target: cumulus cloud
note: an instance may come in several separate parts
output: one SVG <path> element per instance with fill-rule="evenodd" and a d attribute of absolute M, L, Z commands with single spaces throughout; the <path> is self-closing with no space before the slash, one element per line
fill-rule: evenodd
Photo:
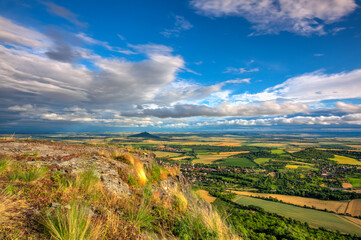
<path fill-rule="evenodd" d="M 193 28 L 193 25 L 182 16 L 175 16 L 175 22 L 173 28 L 166 29 L 162 32 L 160 33 L 164 36 L 169 38 L 170 37 L 178 37 L 182 31 L 189 30 L 189 29 Z"/>
<path fill-rule="evenodd" d="M 278 33 L 281 31 L 288 31 L 303 35 L 316 34 L 325 34 L 324 25 L 338 21 L 343 17 L 351 13 L 356 9 L 357 5 L 354 0 L 325 0 L 321 1 L 303 0 L 226 0 L 192 0 L 191 5 L 200 13 L 205 15 L 218 17 L 225 16 L 238 16 L 243 17 L 253 24 L 254 29 L 259 33 Z"/>
<path fill-rule="evenodd" d="M 287 80 L 283 83 L 267 89 L 262 92 L 254 94 L 249 94 L 247 93 L 234 96 L 234 100 L 249 101 L 267 101 L 279 99 L 284 99 L 293 101 L 310 102 L 317 102 L 325 100 L 345 99 L 352 98 L 361 98 L 361 92 L 358 90 L 361 89 L 361 69 L 357 69 L 353 71 L 331 74 L 326 74 L 320 71 L 318 71 L 291 78 Z"/>

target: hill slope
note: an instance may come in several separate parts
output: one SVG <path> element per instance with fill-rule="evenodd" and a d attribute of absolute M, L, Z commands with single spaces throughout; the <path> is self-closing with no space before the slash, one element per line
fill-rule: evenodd
<path fill-rule="evenodd" d="M 142 133 L 131 135 L 130 135 L 127 137 L 134 138 L 138 138 L 153 139 L 160 139 L 160 137 L 149 133 L 147 132 L 142 132 Z"/>
<path fill-rule="evenodd" d="M 104 146 L 74 145 L 41 141 L 0 141 L 0 239 L 138 239 L 239 239 L 238 235 L 233 235 L 225 222 L 209 204 L 193 195 L 187 183 L 177 167 L 170 165 L 159 165 L 154 161 L 155 157 L 153 153 L 129 148 L 119 148 L 112 146 Z"/>

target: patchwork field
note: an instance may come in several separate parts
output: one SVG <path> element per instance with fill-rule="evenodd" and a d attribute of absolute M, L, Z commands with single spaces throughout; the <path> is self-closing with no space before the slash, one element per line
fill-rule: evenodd
<path fill-rule="evenodd" d="M 276 194 L 258 193 L 243 191 L 231 191 L 239 195 L 247 196 L 260 197 L 272 197 L 283 201 L 283 202 L 301 206 L 301 207 L 305 205 L 308 207 L 314 207 L 321 210 L 327 209 L 328 211 L 332 211 L 338 213 L 345 213 L 348 203 L 347 201 L 329 201 L 303 197 L 284 195 Z"/>
<path fill-rule="evenodd" d="M 359 161 L 355 159 L 343 156 L 335 155 L 335 158 L 331 159 L 332 160 L 336 161 L 340 164 L 344 164 L 357 165 L 361 165 L 361 161 Z"/>
<path fill-rule="evenodd" d="M 210 195 L 208 191 L 204 190 L 198 190 L 195 192 L 205 200 L 210 203 L 214 202 L 217 198 Z"/>
<path fill-rule="evenodd" d="M 343 233 L 356 234 L 361 236 L 361 227 L 357 225 L 352 223 L 347 219 L 341 216 L 332 213 L 324 212 L 316 210 L 303 208 L 286 204 L 269 201 L 250 197 L 246 196 L 237 196 L 233 201 L 239 204 L 248 205 L 253 205 L 261 207 L 267 211 L 275 213 L 286 217 L 290 217 L 303 222 L 308 222 L 311 226 L 318 227 L 323 227 L 327 229 L 334 230 L 338 230 Z"/>

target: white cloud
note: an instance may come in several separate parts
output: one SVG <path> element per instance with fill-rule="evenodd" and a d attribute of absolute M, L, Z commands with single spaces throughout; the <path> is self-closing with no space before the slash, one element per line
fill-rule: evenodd
<path fill-rule="evenodd" d="M 202 122 L 196 124 L 199 126 L 209 126 L 232 125 L 250 126 L 263 125 L 269 126 L 274 125 L 339 125 L 344 124 L 361 125 L 361 114 L 349 114 L 342 116 L 308 116 L 286 117 L 269 118 L 257 119 L 239 119 L 225 120 L 214 122 Z"/>
<path fill-rule="evenodd" d="M 205 105 L 183 104 L 179 104 L 169 107 L 156 108 L 146 109 L 141 110 L 136 113 L 132 112 L 126 114 L 132 116 L 154 116 L 160 118 L 173 118 L 194 117 L 198 116 L 209 117 L 234 116 L 247 116 L 245 117 L 258 116 L 283 115 L 297 113 L 304 113 L 310 111 L 307 105 L 301 103 L 289 102 L 278 103 L 271 101 L 269 102 L 265 102 L 258 104 L 226 103 L 222 103 L 217 106 L 213 107 L 213 108 Z"/>
<path fill-rule="evenodd" d="M 89 44 L 102 46 L 111 51 L 120 53 L 128 55 L 136 54 L 137 53 L 128 49 L 123 49 L 118 47 L 110 46 L 108 42 L 102 41 L 97 40 L 89 36 L 84 33 L 79 33 L 75 35 L 83 41 Z"/>
<path fill-rule="evenodd" d="M 343 17 L 349 14 L 355 10 L 357 6 L 354 0 L 323 0 L 321 1 L 309 0 L 227 0 L 192 0 L 191 5 L 201 13 L 206 15 L 219 17 L 224 16 L 238 16 L 243 17 L 253 24 L 258 33 L 278 33 L 281 31 L 289 31 L 303 35 L 307 35 L 315 33 L 320 34 L 324 34 L 324 25 L 338 21 Z"/>
<path fill-rule="evenodd" d="M 50 41 L 46 36 L 39 32 L 19 25 L 10 20 L 0 16 L 0 42 L 11 45 L 18 44 L 28 47 L 39 48 L 45 48 L 50 46 Z"/>
<path fill-rule="evenodd" d="M 229 73 L 240 74 L 247 73 L 258 72 L 259 70 L 259 68 L 245 69 L 247 68 L 239 68 L 229 67 L 223 72 L 225 73 Z"/>
<path fill-rule="evenodd" d="M 336 105 L 337 109 L 338 109 L 344 112 L 353 113 L 361 113 L 361 104 L 350 104 L 342 102 L 336 102 Z"/>
<path fill-rule="evenodd" d="M 302 75 L 288 79 L 283 83 L 267 89 L 261 93 L 251 94 L 246 93 L 233 96 L 234 100 L 243 101 L 267 101 L 279 99 L 282 99 L 294 101 L 309 102 L 317 102 L 325 100 L 345 99 L 354 98 L 361 98 L 361 79 L 361 68 L 353 71 L 333 74 L 326 74 L 319 71 Z"/>

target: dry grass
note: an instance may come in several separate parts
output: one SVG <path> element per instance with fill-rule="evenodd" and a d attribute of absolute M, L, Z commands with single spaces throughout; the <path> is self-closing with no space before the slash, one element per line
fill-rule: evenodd
<path fill-rule="evenodd" d="M 4 191 L 0 191 L 0 224 L 9 223 L 13 221 L 14 221 L 22 215 L 24 210 L 28 207 L 25 201 L 17 199 L 16 196 L 8 194 L 8 193 Z"/>
<path fill-rule="evenodd" d="M 274 194 L 258 193 L 242 191 L 231 191 L 239 195 L 249 196 L 256 197 L 266 197 L 266 198 L 270 197 L 275 198 L 279 200 L 281 200 L 286 203 L 289 203 L 300 206 L 314 207 L 321 210 L 328 209 L 326 210 L 344 214 L 348 203 L 345 201 L 329 201 L 303 197 Z"/>

